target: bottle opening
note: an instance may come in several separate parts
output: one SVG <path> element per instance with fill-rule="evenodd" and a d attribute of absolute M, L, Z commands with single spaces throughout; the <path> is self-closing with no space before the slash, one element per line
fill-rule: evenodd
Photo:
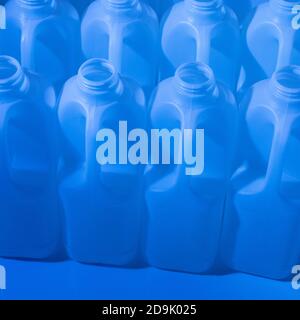
<path fill-rule="evenodd" d="M 216 88 L 216 83 L 215 78 L 213 72 L 210 67 L 204 64 L 200 63 L 189 63 L 181 66 L 177 69 L 175 76 L 176 82 L 180 90 L 188 94 L 203 95 L 211 94 Z"/>
<path fill-rule="evenodd" d="M 11 57 L 7 56 L 0 56 L 0 90 L 9 90 L 13 88 L 18 85 L 22 84 L 24 80 L 24 74 L 20 65 L 18 61 L 15 59 Z"/>
<path fill-rule="evenodd" d="M 50 3 L 52 3 L 53 0 L 18 0 L 18 2 L 27 6 L 42 6 L 46 5 Z"/>
<path fill-rule="evenodd" d="M 95 58 L 96 59 L 91 59 L 87 61 L 81 66 L 79 70 L 78 77 L 80 83 L 84 88 L 95 91 L 101 92 L 106 91 L 113 90 L 117 88 L 120 82 L 119 76 L 113 65 L 109 62 L 107 60 Z"/>
<path fill-rule="evenodd" d="M 219 8 L 223 5 L 223 0 L 185 0 L 186 4 L 188 4 L 191 8 L 198 9 L 202 11 L 208 11 L 215 10 Z"/>
<path fill-rule="evenodd" d="M 287 98 L 291 98 L 300 99 L 300 66 L 288 66 L 273 74 L 272 83 L 273 83 L 276 89 L 276 91 L 279 95 Z"/>
<path fill-rule="evenodd" d="M 139 0 L 105 0 L 106 7 L 107 6 L 111 8 L 122 9 L 129 9 L 133 7 L 137 4 Z"/>

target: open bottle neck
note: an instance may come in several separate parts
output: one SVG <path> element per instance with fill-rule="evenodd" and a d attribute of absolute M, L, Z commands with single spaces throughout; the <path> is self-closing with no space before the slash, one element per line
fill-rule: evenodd
<path fill-rule="evenodd" d="M 115 69 L 111 63 L 103 59 L 96 58 L 86 61 L 80 68 L 77 76 L 77 80 L 81 89 L 86 93 L 91 95 L 104 96 L 111 96 L 120 95 L 123 90 L 123 85 L 118 72 Z"/>
<path fill-rule="evenodd" d="M 119 11 L 126 11 L 131 10 L 135 8 L 139 5 L 139 0 L 102 0 L 105 7 L 112 10 Z"/>
<path fill-rule="evenodd" d="M 15 91 L 24 91 L 27 87 L 28 81 L 26 76 L 17 60 L 9 56 L 0 56 L 0 93 Z"/>
<path fill-rule="evenodd" d="M 187 97 L 194 98 L 210 98 L 216 96 L 218 91 L 217 83 L 213 72 L 210 67 L 204 64 L 200 63 L 188 63 L 179 67 L 176 72 L 174 79 L 175 86 L 179 94 Z"/>
<path fill-rule="evenodd" d="M 58 0 L 16 0 L 18 4 L 22 9 L 29 14 L 40 14 L 44 15 L 51 14 L 56 9 L 58 4 Z"/>
<path fill-rule="evenodd" d="M 271 90 L 276 97 L 287 100 L 296 101 L 300 101 L 300 66 L 296 66 L 292 65 L 284 68 L 274 73 L 271 79 Z"/>

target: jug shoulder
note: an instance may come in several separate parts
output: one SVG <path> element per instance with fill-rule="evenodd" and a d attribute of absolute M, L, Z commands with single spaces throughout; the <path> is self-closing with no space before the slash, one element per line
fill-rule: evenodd
<path fill-rule="evenodd" d="M 42 107 L 46 107 L 51 109 L 55 109 L 56 105 L 56 94 L 53 86 L 44 79 L 35 74 L 31 73 L 28 71 L 24 73 L 25 76 L 23 82 L 19 87 L 13 88 L 9 91 L 0 93 L 0 99 L 1 103 L 10 105 L 16 103 L 14 102 L 30 101 L 30 105 L 35 108 L 42 109 Z"/>
<path fill-rule="evenodd" d="M 169 78 L 162 81 L 154 91 L 150 103 L 150 109 L 152 114 L 159 113 L 161 112 L 161 105 L 172 105 L 176 108 L 181 111 L 184 116 L 185 109 L 195 109 L 199 108 L 199 110 L 207 108 L 218 108 L 222 107 L 223 112 L 232 112 L 237 113 L 238 111 L 236 100 L 234 94 L 224 85 L 220 83 L 217 83 L 217 94 L 213 96 L 202 97 L 198 97 L 186 96 L 179 93 L 174 82 L 174 78 Z"/>
<path fill-rule="evenodd" d="M 213 25 L 223 23 L 231 23 L 238 27 L 239 27 L 239 23 L 238 19 L 236 15 L 232 9 L 224 5 L 219 14 L 212 17 L 213 18 L 208 18 L 197 13 L 191 12 L 193 11 L 188 10 L 186 5 L 183 1 L 174 5 L 171 9 L 168 15 L 164 17 L 163 24 L 166 27 L 172 27 L 173 25 L 177 25 L 181 23 L 186 23 L 191 25 L 200 27 L 204 25 Z"/>
<path fill-rule="evenodd" d="M 273 28 L 278 31 L 284 31 L 288 30 L 290 34 L 295 32 L 292 25 L 294 16 L 292 13 L 281 16 L 275 13 L 274 12 L 269 3 L 264 3 L 254 9 L 252 15 L 247 19 L 246 19 L 244 24 L 241 28 L 246 32 L 263 32 L 262 29 L 265 28 Z"/>
<path fill-rule="evenodd" d="M 14 20 L 14 24 L 23 26 L 34 25 L 41 22 L 45 21 L 54 20 L 58 23 L 63 24 L 68 24 L 72 22 L 79 24 L 79 16 L 75 9 L 71 4 L 66 1 L 57 1 L 56 5 L 48 8 L 41 9 L 41 12 L 34 9 L 23 8 L 18 2 L 18 0 L 9 0 L 6 5 L 6 11 L 8 23 Z"/>
<path fill-rule="evenodd" d="M 135 7 L 129 10 L 111 9 L 103 2 L 99 1 L 94 1 L 89 6 L 83 19 L 83 24 L 97 20 L 98 21 L 103 21 L 109 25 L 114 24 L 127 24 L 133 21 L 139 21 L 147 24 L 152 23 L 158 23 L 158 19 L 156 14 L 152 8 L 148 4 L 141 2 Z"/>
<path fill-rule="evenodd" d="M 75 104 L 80 104 L 84 110 L 85 109 L 87 113 L 91 108 L 102 107 L 109 107 L 110 105 L 121 104 L 126 104 L 127 107 L 132 109 L 136 108 L 145 112 L 145 97 L 142 89 L 137 85 L 135 81 L 126 78 L 122 78 L 122 93 L 118 95 L 106 93 L 105 92 L 101 95 L 96 92 L 94 93 L 85 91 L 84 89 L 80 87 L 77 76 L 74 76 L 67 81 L 64 86 L 61 95 L 59 104 L 59 108 L 61 111 L 66 108 L 70 105 Z M 105 99 L 103 98 L 103 94 L 105 95 Z"/>
<path fill-rule="evenodd" d="M 79 16 L 76 10 L 69 1 L 56 1 L 58 0 L 53 1 L 48 5 L 46 4 L 42 7 L 36 8 L 22 5 L 18 0 L 9 0 L 6 4 L 6 9 L 8 16 L 13 17 L 17 19 L 23 19 L 27 20 L 26 22 L 37 20 L 55 16 L 60 16 L 66 18 L 71 18 L 79 21 Z M 28 21 L 25 17 L 30 16 L 30 20 Z"/>

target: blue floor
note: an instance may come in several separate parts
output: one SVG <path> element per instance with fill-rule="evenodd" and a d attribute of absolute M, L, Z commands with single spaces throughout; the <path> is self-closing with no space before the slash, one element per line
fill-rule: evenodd
<path fill-rule="evenodd" d="M 300 291 L 293 290 L 290 282 L 278 282 L 246 275 L 234 274 L 222 276 L 199 276 L 162 271 L 150 268 L 131 270 L 118 269 L 83 265 L 69 261 L 57 263 L 47 263 L 25 262 L 0 259 L 0 265 L 5 267 L 7 275 L 6 284 L 8 289 L 0 291 L 0 300 L 5 299 L 300 299 Z"/>

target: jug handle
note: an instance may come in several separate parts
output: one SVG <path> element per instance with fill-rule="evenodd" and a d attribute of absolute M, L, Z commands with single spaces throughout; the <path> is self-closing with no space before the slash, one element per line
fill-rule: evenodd
<path fill-rule="evenodd" d="M 33 44 L 35 36 L 36 31 L 36 27 L 34 27 L 29 26 L 22 31 L 21 49 L 20 47 L 21 60 L 21 65 L 32 70 L 35 70 L 34 60 L 32 57 L 36 56 L 35 55 L 33 51 L 34 50 L 34 46 Z"/>
<path fill-rule="evenodd" d="M 284 165 L 284 158 L 285 150 L 287 146 L 287 142 L 289 138 L 291 129 L 290 122 L 288 119 L 288 114 L 287 112 L 283 115 L 282 120 L 277 129 L 273 137 L 274 142 L 272 147 L 266 175 L 265 180 L 265 190 L 270 190 L 270 194 L 276 194 L 274 189 L 278 188 L 281 182 Z"/>
<path fill-rule="evenodd" d="M 291 56 L 292 48 L 293 50 L 294 38 L 294 33 L 290 33 L 292 34 L 286 34 L 281 36 L 281 39 L 279 47 L 278 58 L 276 69 L 276 70 L 280 70 L 281 68 L 285 66 L 290 65 Z"/>
<path fill-rule="evenodd" d="M 211 52 L 211 29 L 207 29 L 207 28 L 200 32 L 196 38 L 197 51 L 196 54 L 196 60 L 197 62 L 201 62 L 207 64 L 209 64 Z M 205 43 L 209 45 L 205 46 L 204 45 Z"/>
<path fill-rule="evenodd" d="M 116 27 L 112 29 L 112 33 L 109 42 L 109 60 L 112 61 L 117 70 L 121 71 L 122 63 L 122 56 L 123 38 L 123 34 L 122 30 L 123 28 L 119 26 L 114 26 Z"/>

